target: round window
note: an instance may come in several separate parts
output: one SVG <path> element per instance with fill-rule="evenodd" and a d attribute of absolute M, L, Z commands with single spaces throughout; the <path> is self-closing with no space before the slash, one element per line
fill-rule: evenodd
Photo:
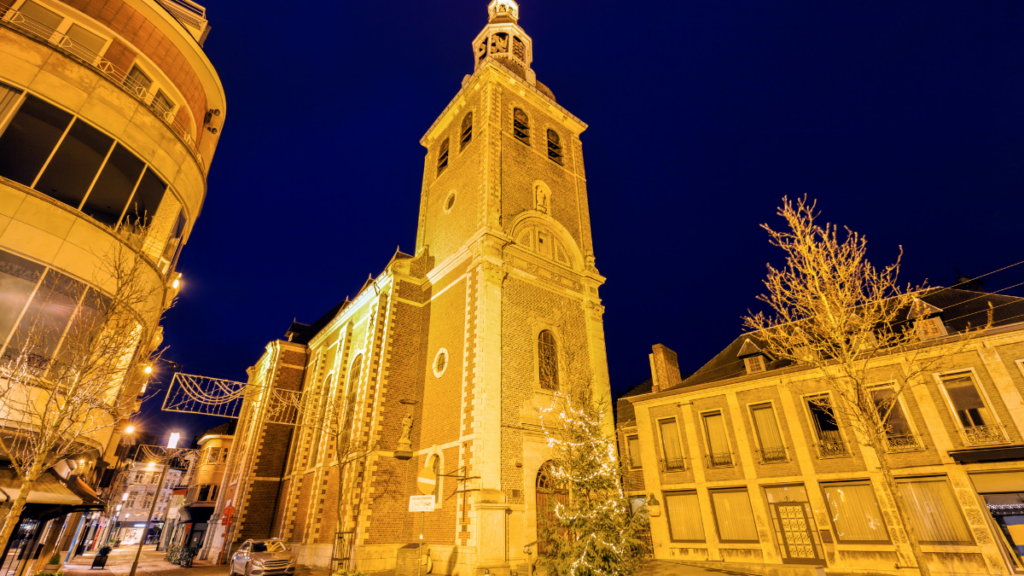
<path fill-rule="evenodd" d="M 435 377 L 440 377 L 446 370 L 448 363 L 448 354 L 445 348 L 441 348 L 436 354 L 433 365 L 433 370 Z"/>
<path fill-rule="evenodd" d="M 446 200 L 444 206 L 444 211 L 447 213 L 451 211 L 455 203 L 456 199 L 456 194 L 453 190 L 449 195 Z"/>

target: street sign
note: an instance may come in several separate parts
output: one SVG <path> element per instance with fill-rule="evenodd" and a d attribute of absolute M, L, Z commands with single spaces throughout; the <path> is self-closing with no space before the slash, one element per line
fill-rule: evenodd
<path fill-rule="evenodd" d="M 433 494 L 437 481 L 437 477 L 432 469 L 425 467 L 419 472 L 417 480 L 417 486 L 420 493 L 424 495 Z"/>
<path fill-rule="evenodd" d="M 409 507 L 409 512 L 421 512 L 434 511 L 435 507 L 434 496 L 432 495 L 418 496 L 410 496 Z"/>
<path fill-rule="evenodd" d="M 232 505 L 228 504 L 222 511 L 222 516 L 229 517 L 233 517 L 235 514 L 235 509 Z"/>
<path fill-rule="evenodd" d="M 234 522 L 234 518 L 229 516 L 230 517 L 226 517 L 222 518 L 222 525 L 227 526 L 231 526 Z"/>

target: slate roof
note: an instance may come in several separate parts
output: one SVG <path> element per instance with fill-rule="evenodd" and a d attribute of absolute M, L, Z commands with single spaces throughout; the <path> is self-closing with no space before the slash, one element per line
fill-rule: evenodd
<path fill-rule="evenodd" d="M 1024 298 L 955 288 L 936 287 L 923 291 L 919 298 L 925 303 L 943 311 L 941 316 L 950 333 L 962 331 L 970 327 L 985 326 L 990 302 L 993 307 L 993 327 L 1005 326 L 1024 322 Z M 739 336 L 723 350 L 692 375 L 672 389 L 694 386 L 741 376 L 746 374 L 744 363 L 739 357 L 745 341 L 749 340 L 762 349 L 764 345 L 754 332 Z M 768 371 L 790 366 L 792 362 L 785 360 L 773 360 L 767 366 Z M 905 319 L 909 310 L 903 313 L 900 319 Z"/>
<path fill-rule="evenodd" d="M 650 393 L 653 389 L 653 379 L 650 378 L 629 390 L 618 397 L 615 408 L 615 422 L 619 425 L 627 425 L 631 423 L 635 420 L 635 412 L 632 403 L 625 398 Z"/>

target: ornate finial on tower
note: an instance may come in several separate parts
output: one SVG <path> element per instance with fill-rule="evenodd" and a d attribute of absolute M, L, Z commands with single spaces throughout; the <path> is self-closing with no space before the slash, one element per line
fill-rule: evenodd
<path fill-rule="evenodd" d="M 509 17 L 514 21 L 518 20 L 519 8 L 517 4 L 514 0 L 492 0 L 488 7 L 489 18 L 492 21 L 501 16 L 505 16 Z"/>
<path fill-rule="evenodd" d="M 498 59 L 514 73 L 532 84 L 536 82 L 536 75 L 530 68 L 532 60 L 532 41 L 518 24 L 519 7 L 515 0 L 491 0 L 488 6 L 489 22 L 482 32 L 474 41 L 474 50 L 476 54 L 476 70 L 488 59 Z"/>

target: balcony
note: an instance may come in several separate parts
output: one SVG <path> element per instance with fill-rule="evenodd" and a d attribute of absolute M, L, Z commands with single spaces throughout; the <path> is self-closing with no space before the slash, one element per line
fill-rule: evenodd
<path fill-rule="evenodd" d="M 888 435 L 885 439 L 885 447 L 887 452 L 892 453 L 919 451 L 926 449 L 917 435 L 911 434 L 904 435 Z"/>
<path fill-rule="evenodd" d="M 184 501 L 184 506 L 192 506 L 196 505 L 203 506 L 213 506 L 217 499 L 217 494 L 219 487 L 217 484 L 205 484 L 203 485 L 194 485 L 188 488 Z"/>
<path fill-rule="evenodd" d="M 815 445 L 817 449 L 819 459 L 847 457 L 852 455 L 845 441 L 839 438 L 825 438 Z"/>
<path fill-rule="evenodd" d="M 24 15 L 20 11 L 11 9 L 12 0 L 0 0 L 0 25 L 33 39 L 49 44 L 54 49 L 98 73 L 138 101 L 174 133 L 197 162 L 205 175 L 206 166 L 189 128 L 189 120 L 182 121 L 161 107 L 161 101 L 149 87 L 141 85 L 124 70 L 120 69 L 98 54 L 49 26 Z"/>
<path fill-rule="evenodd" d="M 977 426 L 966 428 L 960 430 L 961 438 L 965 446 L 973 446 L 1006 443 L 1009 441 L 1004 429 L 1001 425 L 991 425 L 987 426 Z"/>
<path fill-rule="evenodd" d="M 733 467 L 734 464 L 730 453 L 711 453 L 704 456 L 705 467 L 710 469 L 713 468 L 718 468 Z"/>
<path fill-rule="evenodd" d="M 777 447 L 779 448 L 757 449 L 756 452 L 759 464 L 772 464 L 789 462 L 789 460 L 785 447 Z"/>
<path fill-rule="evenodd" d="M 659 459 L 659 467 L 662 472 L 681 472 L 686 470 L 686 460 L 682 456 L 677 458 L 665 458 Z"/>

